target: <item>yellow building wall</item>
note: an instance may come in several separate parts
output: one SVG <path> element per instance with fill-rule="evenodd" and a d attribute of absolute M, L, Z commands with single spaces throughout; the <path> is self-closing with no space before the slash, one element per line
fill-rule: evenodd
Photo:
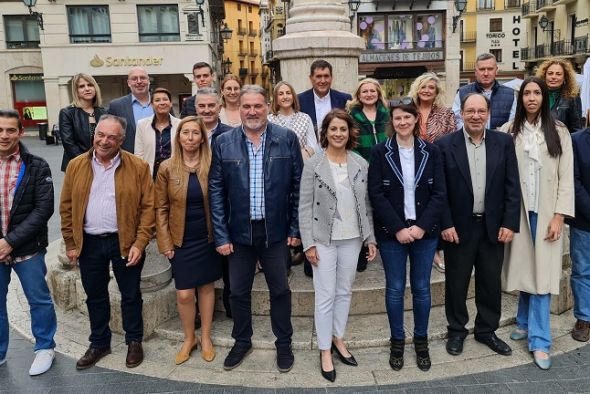
<path fill-rule="evenodd" d="M 262 69 L 260 37 L 259 32 L 260 27 L 259 8 L 257 1 L 248 1 L 226 0 L 224 3 L 226 16 L 225 21 L 233 32 L 232 37 L 228 42 L 224 43 L 224 51 L 223 58 L 228 59 L 232 62 L 231 69 L 231 73 L 240 78 L 243 84 L 256 84 L 261 85 L 262 81 L 261 77 Z"/>

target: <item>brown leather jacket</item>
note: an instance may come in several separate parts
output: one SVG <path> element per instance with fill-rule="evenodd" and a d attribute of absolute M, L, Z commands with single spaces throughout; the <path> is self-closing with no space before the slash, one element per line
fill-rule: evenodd
<path fill-rule="evenodd" d="M 120 150 L 121 162 L 115 173 L 115 192 L 118 234 L 121 256 L 127 257 L 131 246 L 136 246 L 142 253 L 153 235 L 155 221 L 153 195 L 153 184 L 148 163 L 128 152 Z M 93 178 L 92 162 L 93 150 L 91 149 L 88 153 L 82 154 L 71 161 L 67 168 L 61 194 L 60 209 L 62 233 L 66 246 L 66 250 L 72 250 L 76 249 L 80 252 L 83 246 L 83 238 L 84 220 Z"/>
<path fill-rule="evenodd" d="M 159 250 L 163 253 L 178 247 L 182 246 L 185 229 L 186 201 L 187 197 L 189 177 L 190 173 L 187 169 L 178 173 L 171 168 L 171 160 L 166 160 L 160 165 L 155 184 L 156 229 L 157 242 Z M 208 240 L 212 243 L 212 230 L 208 197 L 207 179 L 198 178 L 203 193 L 204 203 L 208 233 Z"/>

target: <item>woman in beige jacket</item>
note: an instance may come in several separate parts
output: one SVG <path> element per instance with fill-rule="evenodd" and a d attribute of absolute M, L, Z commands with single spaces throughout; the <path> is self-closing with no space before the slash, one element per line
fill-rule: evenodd
<path fill-rule="evenodd" d="M 565 217 L 574 217 L 573 154 L 571 140 L 568 130 L 562 123 L 553 119 L 549 107 L 549 94 L 546 84 L 538 77 L 529 77 L 523 83 L 519 92 L 515 119 L 501 127 L 503 131 L 510 132 L 514 137 L 521 183 L 522 201 L 520 224 L 520 233 L 516 234 L 512 243 L 507 245 L 503 273 L 503 280 L 507 291 L 520 290 L 520 295 L 516 322 L 518 327 L 510 334 L 513 340 L 528 339 L 528 346 L 534 357 L 534 363 L 542 369 L 549 369 L 551 365 L 550 350 L 551 343 L 550 322 L 550 308 L 551 294 L 559 294 L 563 246 L 562 237 Z"/>

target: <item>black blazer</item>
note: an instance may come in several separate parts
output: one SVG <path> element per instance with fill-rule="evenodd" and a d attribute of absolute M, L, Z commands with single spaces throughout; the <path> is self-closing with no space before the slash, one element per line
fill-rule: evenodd
<path fill-rule="evenodd" d="M 518 167 L 514 144 L 512 138 L 509 134 L 490 130 L 486 130 L 485 138 L 486 158 L 485 217 L 488 237 L 491 242 L 497 242 L 499 228 L 503 227 L 519 232 L 521 199 Z M 462 129 L 454 133 L 449 134 L 434 141 L 441 151 L 446 182 L 447 196 L 447 208 L 443 210 L 441 225 L 442 230 L 455 227 L 461 244 L 468 242 L 471 234 L 474 197 L 473 193 L 464 133 Z"/>
<path fill-rule="evenodd" d="M 136 132 L 136 127 L 132 104 L 132 97 L 130 93 L 128 95 L 120 97 L 111 101 L 107 111 L 110 114 L 127 119 L 126 136 L 125 140 L 121 148 L 131 153 L 134 153 L 135 136 Z"/>
<path fill-rule="evenodd" d="M 317 126 L 317 122 L 315 108 L 313 89 L 309 89 L 297 95 L 298 100 L 300 105 L 300 110 L 305 113 L 311 117 L 315 129 Z M 332 109 L 344 109 L 346 105 L 346 102 L 352 99 L 352 95 L 338 91 L 331 88 L 330 93 L 330 98 Z"/>
<path fill-rule="evenodd" d="M 404 209 L 404 197 L 403 174 L 400 162 L 398 145 L 395 138 L 389 138 L 385 141 L 378 144 L 372 148 L 368 175 L 368 188 L 373 212 L 375 236 L 379 240 L 395 239 L 395 234 L 400 230 L 407 227 Z M 425 237 L 437 237 L 440 230 L 439 222 L 445 199 L 446 189 L 440 152 L 437 146 L 415 137 L 414 143 L 415 175 L 415 195 L 416 225 L 426 231 Z"/>
<path fill-rule="evenodd" d="M 230 126 L 220 122 L 219 121 L 216 127 L 216 128 L 212 130 L 210 145 L 213 146 L 214 143 L 217 138 L 218 137 L 222 134 L 233 129 L 234 128 Z"/>
<path fill-rule="evenodd" d="M 193 95 L 185 100 L 182 104 L 181 112 L 180 114 L 180 118 L 183 118 L 189 116 L 195 116 L 196 114 L 196 110 L 195 105 L 196 95 Z"/>
<path fill-rule="evenodd" d="M 70 160 L 89 150 L 92 146 L 93 142 L 90 135 L 89 116 L 84 110 L 71 105 L 60 110 L 59 115 L 59 131 L 64 149 L 62 161 L 61 170 L 65 171 Z M 101 107 L 94 108 L 94 116 L 97 123 L 101 116 L 105 114 L 106 110 Z"/>
<path fill-rule="evenodd" d="M 590 127 L 571 134 L 572 139 L 574 159 L 574 174 L 575 196 L 575 218 L 567 218 L 565 222 L 576 228 L 586 231 L 590 231 L 590 155 L 587 153 L 590 152 Z"/>

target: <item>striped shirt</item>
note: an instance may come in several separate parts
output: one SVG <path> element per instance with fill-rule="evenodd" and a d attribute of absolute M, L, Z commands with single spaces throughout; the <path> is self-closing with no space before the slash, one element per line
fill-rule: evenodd
<path fill-rule="evenodd" d="M 115 172 L 121 162 L 121 158 L 119 152 L 106 167 L 100 163 L 93 152 L 92 162 L 93 178 L 86 210 L 84 224 L 84 233 L 96 235 L 107 233 L 113 233 L 118 232 L 115 191 Z"/>
<path fill-rule="evenodd" d="M 258 147 L 248 138 L 243 128 L 241 129 L 245 137 L 249 161 L 249 177 L 250 199 L 250 220 L 261 220 L 265 218 L 265 207 L 264 184 L 264 151 L 265 147 L 266 131 L 261 134 L 260 143 Z"/>

